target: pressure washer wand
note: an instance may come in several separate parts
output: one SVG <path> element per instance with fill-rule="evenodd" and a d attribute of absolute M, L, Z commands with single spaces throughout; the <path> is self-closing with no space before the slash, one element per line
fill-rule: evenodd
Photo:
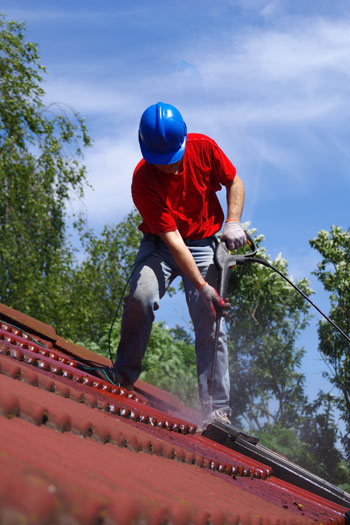
<path fill-rule="evenodd" d="M 247 260 L 247 258 L 253 257 L 256 253 L 256 248 L 253 238 L 246 232 L 245 232 L 248 244 L 251 246 L 251 252 L 244 255 L 230 254 L 225 243 L 218 243 L 215 251 L 214 258 L 215 264 L 218 270 L 219 277 L 217 290 L 220 296 L 225 299 L 227 292 L 230 268 L 234 267 L 238 264 L 244 264 Z M 218 343 L 221 321 L 223 316 L 222 311 L 218 311 L 216 315 L 216 320 L 214 342 L 214 349 L 210 376 L 207 381 L 208 392 L 209 396 L 210 412 L 212 412 L 213 397 L 215 393 L 217 382 L 215 378 Z"/>
<path fill-rule="evenodd" d="M 213 399 L 212 399 L 215 393 L 217 380 L 216 382 L 215 375 L 216 364 L 217 350 L 219 333 L 222 316 L 222 313 L 217 313 L 216 318 L 215 336 L 214 341 L 214 350 L 211 369 L 211 374 L 207 381 L 208 391 L 209 396 L 210 400 L 209 402 L 210 406 L 210 414 L 212 411 Z"/>

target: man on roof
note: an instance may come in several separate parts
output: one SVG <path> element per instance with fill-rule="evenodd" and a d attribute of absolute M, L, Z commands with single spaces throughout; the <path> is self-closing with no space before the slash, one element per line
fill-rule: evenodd
<path fill-rule="evenodd" d="M 244 186 L 233 165 L 216 143 L 209 137 L 196 133 L 187 133 L 187 127 L 178 109 L 169 104 L 158 102 L 145 110 L 141 118 L 139 129 L 139 142 L 143 158 L 134 171 L 131 189 L 133 200 L 143 220 L 139 228 L 143 234 L 130 285 L 130 293 L 126 300 L 122 319 L 121 334 L 114 371 L 119 384 L 130 388 L 139 377 L 154 318 L 154 311 L 158 309 L 160 300 L 175 277 L 182 276 L 188 309 L 194 326 L 199 391 L 204 421 L 216 419 L 230 425 L 228 354 L 223 319 L 219 334 L 216 373 L 216 388 L 211 405 L 207 386 L 213 356 L 216 312 L 220 311 L 225 315 L 230 305 L 216 291 L 218 275 L 214 262 L 214 252 L 217 241 L 216 236 L 224 224 L 221 239 L 231 251 L 246 244 L 246 238 L 240 222 L 244 201 Z M 224 186 L 227 190 L 227 214 L 226 219 L 216 194 Z"/>

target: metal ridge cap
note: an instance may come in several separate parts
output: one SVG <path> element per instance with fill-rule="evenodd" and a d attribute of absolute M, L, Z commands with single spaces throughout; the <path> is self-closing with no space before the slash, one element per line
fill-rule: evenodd
<path fill-rule="evenodd" d="M 312 473 L 281 455 L 259 444 L 253 445 L 239 438 L 231 444 L 232 448 L 248 456 L 261 461 L 268 461 L 272 468 L 272 475 L 276 478 L 312 493 L 341 506 L 347 510 L 350 506 L 350 495 L 329 482 Z"/>
<path fill-rule="evenodd" d="M 326 507 L 339 513 L 344 514 L 348 509 L 347 507 L 330 499 L 328 499 L 323 495 L 318 494 L 309 490 L 298 486 L 292 483 L 278 477 L 272 474 L 268 480 L 269 483 L 284 489 L 295 494 L 306 498 L 321 506 Z"/>

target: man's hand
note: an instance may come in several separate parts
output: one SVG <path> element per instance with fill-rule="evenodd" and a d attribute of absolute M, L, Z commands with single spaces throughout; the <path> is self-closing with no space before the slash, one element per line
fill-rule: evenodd
<path fill-rule="evenodd" d="M 216 320 L 216 314 L 221 313 L 224 317 L 228 315 L 228 310 L 231 306 L 228 299 L 225 301 L 223 300 L 214 288 L 207 283 L 206 283 L 199 289 L 199 293 L 209 309 L 213 317 L 214 321 Z"/>
<path fill-rule="evenodd" d="M 234 221 L 228 220 L 225 224 L 221 237 L 221 242 L 225 242 L 229 250 L 233 251 L 245 245 L 246 243 L 246 237 L 243 229 L 238 221 Z"/>

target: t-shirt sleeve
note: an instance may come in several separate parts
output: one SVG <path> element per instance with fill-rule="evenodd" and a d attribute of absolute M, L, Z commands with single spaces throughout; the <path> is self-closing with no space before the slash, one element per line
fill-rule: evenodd
<path fill-rule="evenodd" d="M 221 149 L 216 143 L 217 142 L 211 141 L 211 153 L 212 157 L 213 171 L 215 175 L 215 183 L 226 186 L 227 184 L 231 183 L 236 175 L 236 168 L 225 154 Z"/>

